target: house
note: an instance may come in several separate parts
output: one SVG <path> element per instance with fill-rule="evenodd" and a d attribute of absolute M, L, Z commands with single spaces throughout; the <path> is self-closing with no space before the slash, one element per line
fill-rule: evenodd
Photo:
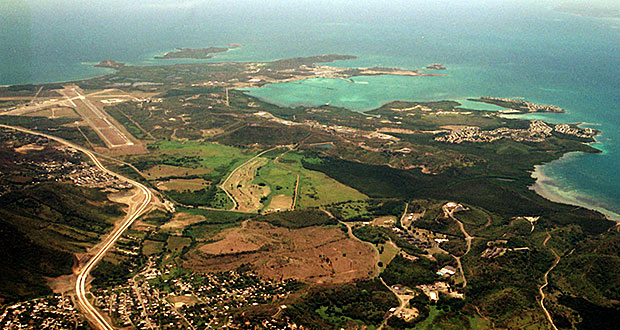
<path fill-rule="evenodd" d="M 455 274 L 456 274 L 456 270 L 454 267 L 450 266 L 446 266 L 437 271 L 437 275 L 445 277 L 449 277 Z"/>

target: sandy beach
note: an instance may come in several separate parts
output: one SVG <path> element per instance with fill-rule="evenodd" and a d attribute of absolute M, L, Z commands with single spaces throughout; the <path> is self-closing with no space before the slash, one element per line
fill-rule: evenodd
<path fill-rule="evenodd" d="M 597 211 L 605 215 L 609 219 L 616 222 L 620 222 L 620 214 L 614 212 L 606 209 L 600 205 L 596 205 L 597 202 L 585 196 L 580 195 L 574 192 L 566 191 L 544 172 L 544 165 L 536 165 L 534 170 L 532 173 L 532 178 L 536 179 L 536 183 L 528 188 L 530 188 L 543 197 L 554 202 L 578 206 Z"/>

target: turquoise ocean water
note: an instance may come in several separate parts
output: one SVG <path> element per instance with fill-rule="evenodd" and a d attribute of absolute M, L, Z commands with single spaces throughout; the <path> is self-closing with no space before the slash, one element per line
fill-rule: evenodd
<path fill-rule="evenodd" d="M 620 212 L 620 20 L 583 17 L 553 11 L 554 1 L 505 0 L 498 4 L 494 1 L 391 1 L 389 7 L 381 1 L 249 1 L 109 1 L 104 4 L 62 0 L 25 1 L 9 0 L 0 4 L 0 85 L 74 80 L 104 74 L 107 70 L 91 67 L 94 63 L 106 58 L 138 65 L 171 63 L 153 60 L 153 56 L 178 47 L 202 47 L 242 42 L 244 47 L 217 56 L 210 61 L 255 61 L 333 53 L 358 55 L 360 59 L 333 63 L 340 66 L 393 66 L 411 69 L 419 69 L 435 61 L 448 66 L 445 77 L 358 77 L 353 83 L 341 80 L 315 79 L 296 83 L 276 84 L 250 91 L 252 95 L 283 105 L 322 104 L 328 102 L 360 112 L 393 100 L 462 100 L 476 96 L 523 97 L 534 102 L 557 105 L 567 109 L 567 114 L 538 116 L 550 122 L 583 122 L 603 132 L 596 145 L 604 153 L 596 155 L 573 154 L 543 167 L 544 173 L 553 179 L 547 188 L 578 204 L 607 209 L 611 214 Z"/>

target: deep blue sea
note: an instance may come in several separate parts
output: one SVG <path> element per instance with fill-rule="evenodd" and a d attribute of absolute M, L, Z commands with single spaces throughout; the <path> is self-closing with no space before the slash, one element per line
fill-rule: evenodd
<path fill-rule="evenodd" d="M 603 132 L 595 146 L 605 152 L 596 155 L 573 154 L 544 166 L 541 171 L 554 180 L 546 185 L 547 190 L 576 204 L 606 209 L 609 214 L 620 212 L 620 20 L 576 16 L 555 11 L 556 1 L 507 0 L 503 1 L 386 1 L 304 0 L 174 1 L 166 0 L 81 2 L 73 0 L 5 0 L 0 5 L 0 85 L 76 80 L 106 73 L 106 69 L 93 68 L 92 63 L 108 59 L 139 65 L 171 63 L 154 60 L 153 56 L 178 47 L 202 47 L 242 42 L 245 46 L 217 56 L 209 61 L 258 61 L 333 53 L 358 55 L 360 59 L 334 63 L 340 66 L 393 66 L 417 70 L 435 61 L 448 66 L 445 77 L 358 77 L 355 83 L 339 80 L 317 79 L 295 84 L 277 84 L 249 92 L 253 95 L 284 105 L 330 103 L 359 111 L 369 109 L 391 100 L 417 100 L 464 99 L 477 96 L 523 97 L 534 102 L 559 105 L 568 113 L 538 116 L 553 122 L 582 122 Z"/>

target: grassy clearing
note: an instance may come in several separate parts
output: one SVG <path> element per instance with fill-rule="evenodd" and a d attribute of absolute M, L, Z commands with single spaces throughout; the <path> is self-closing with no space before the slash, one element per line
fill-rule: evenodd
<path fill-rule="evenodd" d="M 405 204 L 404 202 L 397 200 L 393 200 L 371 199 L 373 200 L 355 201 L 350 201 L 335 204 L 330 206 L 329 210 L 338 218 L 343 221 L 371 221 L 379 217 L 391 216 L 398 218 L 404 212 Z"/>
<path fill-rule="evenodd" d="M 470 325 L 472 330 L 482 330 L 491 328 L 491 323 L 488 321 L 480 317 L 476 316 L 477 317 L 470 317 L 469 319 Z"/>
<path fill-rule="evenodd" d="M 244 220 L 250 217 L 250 215 L 243 213 L 224 211 L 215 211 L 199 209 L 181 209 L 180 212 L 204 217 L 204 221 L 186 226 L 182 235 L 190 237 L 194 240 L 212 240 L 215 235 L 226 229 L 237 226 Z"/>
<path fill-rule="evenodd" d="M 157 255 L 163 252 L 164 244 L 164 242 L 148 240 L 145 240 L 142 247 L 142 253 L 147 256 L 156 255 Z"/>
<path fill-rule="evenodd" d="M 322 173 L 309 170 L 303 167 L 302 162 L 304 155 L 297 152 L 289 152 L 284 154 L 278 159 L 277 164 L 272 161 L 265 168 L 260 171 L 259 181 L 269 185 L 272 190 L 271 198 L 276 195 L 284 195 L 294 197 L 297 178 L 299 174 L 299 181 L 297 201 L 296 205 L 299 207 L 314 207 L 327 204 L 351 200 L 361 200 L 368 197 L 354 189 L 340 183 Z"/>
<path fill-rule="evenodd" d="M 191 243 L 191 238 L 187 237 L 173 236 L 169 236 L 169 237 L 166 244 L 168 250 L 175 254 L 181 253 L 185 247 L 189 246 Z"/>
<path fill-rule="evenodd" d="M 254 182 L 258 184 L 263 184 L 269 186 L 271 192 L 268 197 L 267 201 L 264 205 L 269 205 L 269 203 L 276 195 L 283 195 L 292 198 L 294 197 L 294 193 L 296 178 L 296 169 L 290 169 L 279 166 L 274 163 L 272 159 L 258 170 Z"/>
<path fill-rule="evenodd" d="M 165 178 L 173 176 L 176 177 L 198 176 L 211 173 L 214 169 L 200 167 L 198 168 L 187 168 L 175 166 L 165 165 L 156 165 L 142 172 L 144 173 L 148 179 L 152 180 Z"/>
<path fill-rule="evenodd" d="M 413 329 L 418 330 L 423 330 L 432 329 L 432 325 L 436 317 L 439 316 L 440 312 L 436 307 L 431 305 L 430 308 L 428 317 L 424 320 L 417 324 L 417 326 Z"/>
<path fill-rule="evenodd" d="M 380 271 L 380 272 L 384 271 L 387 266 L 399 252 L 399 249 L 392 244 L 387 243 L 389 244 L 381 244 L 378 248 L 380 252 L 379 259 L 380 264 L 381 262 Z"/>
<path fill-rule="evenodd" d="M 203 179 L 197 178 L 195 179 L 172 179 L 164 181 L 159 181 L 157 185 L 158 188 L 165 191 L 169 190 L 182 191 L 197 191 L 205 188 L 210 183 Z"/>
<path fill-rule="evenodd" d="M 200 158 L 197 162 L 200 167 L 207 168 L 216 169 L 224 167 L 230 167 L 234 168 L 253 156 L 245 152 L 238 148 L 211 143 L 192 141 L 162 141 L 157 144 L 156 154 L 162 154 L 174 156 L 192 156 Z"/>

